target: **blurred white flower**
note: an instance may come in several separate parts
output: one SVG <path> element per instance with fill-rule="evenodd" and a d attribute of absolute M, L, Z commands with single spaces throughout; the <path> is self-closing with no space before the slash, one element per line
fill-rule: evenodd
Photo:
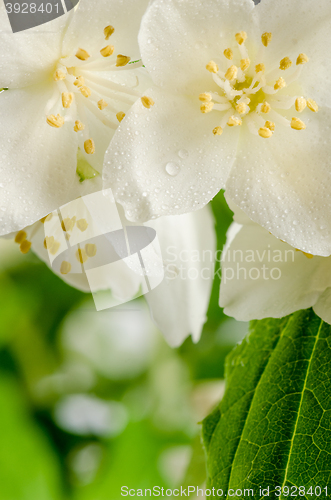
<path fill-rule="evenodd" d="M 137 37 L 141 17 L 149 0 L 81 0 L 78 8 L 68 14 L 43 25 L 20 33 L 12 33 L 4 3 L 0 4 L 0 88 L 9 88 L 0 94 L 1 150 L 0 169 L 1 173 L 0 196 L 0 234 L 5 234 L 30 224 L 65 203 L 88 191 L 100 189 L 100 181 L 94 180 L 102 170 L 104 154 L 117 127 L 127 111 L 138 98 L 144 96 L 140 104 L 144 111 L 153 104 L 143 93 L 149 80 L 141 62 L 134 62 L 140 58 Z"/>
<path fill-rule="evenodd" d="M 331 4 L 325 0 L 313 3 L 309 0 L 265 0 L 255 6 L 252 0 L 168 0 L 155 0 L 149 7 L 143 19 L 139 39 L 142 57 L 155 85 L 146 92 L 156 103 L 147 116 L 136 103 L 116 134 L 107 155 L 108 162 L 103 174 L 106 184 L 113 186 L 116 199 L 124 205 L 127 217 L 132 220 L 146 220 L 153 217 L 195 210 L 206 204 L 222 188 L 253 219 L 277 236 L 305 251 L 323 255 L 331 254 L 330 184 L 331 180 L 329 129 L 331 125 L 329 79 L 331 56 L 325 45 L 329 35 Z M 127 151 L 121 151 L 124 143 Z"/>

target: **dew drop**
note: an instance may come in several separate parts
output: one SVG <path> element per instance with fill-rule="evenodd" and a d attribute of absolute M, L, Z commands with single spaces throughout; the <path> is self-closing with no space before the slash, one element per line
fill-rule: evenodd
<path fill-rule="evenodd" d="M 185 159 L 188 158 L 189 154 L 188 150 L 182 149 L 178 151 L 178 155 L 181 159 Z"/>
<path fill-rule="evenodd" d="M 176 163 L 170 162 L 166 165 L 165 169 L 167 173 L 171 176 L 176 176 L 179 172 L 179 167 Z"/>

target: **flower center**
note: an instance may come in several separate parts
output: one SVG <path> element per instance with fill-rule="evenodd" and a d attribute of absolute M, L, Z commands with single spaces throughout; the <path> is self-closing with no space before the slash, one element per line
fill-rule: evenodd
<path fill-rule="evenodd" d="M 223 53 L 224 58 L 217 63 L 210 60 L 206 67 L 218 89 L 214 92 L 207 92 L 200 94 L 199 98 L 202 103 L 200 108 L 202 113 L 208 113 L 215 110 L 221 113 L 220 124 L 213 129 L 214 136 L 221 135 L 226 126 L 241 126 L 245 121 L 250 132 L 263 138 L 271 138 L 277 125 L 282 125 L 297 130 L 303 130 L 307 127 L 304 122 L 296 116 L 288 117 L 289 111 L 294 107 L 296 112 L 300 113 L 306 109 L 317 112 L 319 107 L 314 100 L 296 94 L 293 84 L 301 76 L 302 66 L 308 62 L 308 57 L 302 53 L 296 59 L 296 69 L 284 78 L 285 73 L 293 64 L 289 57 L 285 57 L 276 65 L 268 65 L 264 63 L 265 57 L 265 51 L 272 39 L 272 33 L 264 33 L 261 38 L 262 44 L 253 64 L 250 58 L 245 43 L 247 36 L 245 31 L 235 34 L 237 58 L 231 48 L 225 49 Z M 234 59 L 237 64 L 233 64 Z"/>

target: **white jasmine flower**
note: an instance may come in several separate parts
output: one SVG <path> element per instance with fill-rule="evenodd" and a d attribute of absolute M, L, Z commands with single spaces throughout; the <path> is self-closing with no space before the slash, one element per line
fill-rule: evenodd
<path fill-rule="evenodd" d="M 220 306 L 224 308 L 224 312 L 240 321 L 245 321 L 270 317 L 280 318 L 299 310 L 313 307 L 315 313 L 331 325 L 331 257 L 314 256 L 296 249 L 276 238 L 265 229 L 252 221 L 241 211 L 236 207 L 231 207 L 235 212 L 235 221 L 229 228 L 226 245 L 222 259 L 222 279 L 220 293 Z"/>
<path fill-rule="evenodd" d="M 30 224 L 58 207 L 82 194 L 98 188 L 92 180 L 101 172 L 105 151 L 118 125 L 131 105 L 138 99 L 143 110 L 152 103 L 142 92 L 147 86 L 145 71 L 141 64 L 137 39 L 141 17 L 149 0 L 81 0 L 78 8 L 68 14 L 41 26 L 17 34 L 12 33 L 3 1 L 0 6 L 0 88 L 9 88 L 0 94 L 1 151 L 0 164 L 0 234 L 5 234 Z"/>
<path fill-rule="evenodd" d="M 119 158 L 116 167 L 111 162 L 104 172 L 106 185 L 112 185 L 116 197 L 125 206 L 127 217 L 133 220 L 142 220 L 167 214 L 177 214 L 197 209 L 204 205 L 222 188 L 226 188 L 229 196 L 252 218 L 280 238 L 305 251 L 323 255 L 331 254 L 330 158 L 331 144 L 329 138 L 331 101 L 328 76 L 331 66 L 330 53 L 328 49 L 331 3 L 323 0 L 313 3 L 309 0 L 264 0 L 255 7 L 252 0 L 154 0 L 143 18 L 139 41 L 143 61 L 155 84 L 147 93 L 156 102 L 147 117 L 138 104 L 134 106 L 125 123 L 114 137 L 107 159 Z M 121 156 L 122 144 L 126 144 L 126 153 Z M 125 189 L 123 179 L 130 183 Z"/>
<path fill-rule="evenodd" d="M 206 317 L 214 274 L 215 236 L 213 218 L 208 206 L 199 211 L 179 216 L 163 217 L 146 225 L 155 229 L 161 247 L 165 277 L 162 283 L 145 295 L 153 319 L 171 346 L 179 346 L 190 333 L 195 343 L 199 340 Z M 12 235 L 20 250 L 24 255 L 32 249 L 47 265 L 51 267 L 49 256 L 54 257 L 61 252 L 61 238 L 45 237 L 44 225 L 50 223 L 54 216 L 51 214 L 36 223 Z M 134 273 L 124 261 L 119 261 L 112 273 L 104 274 L 99 283 L 95 283 L 93 292 L 103 290 L 106 286 L 111 290 L 115 300 L 120 303 L 132 300 L 143 286 L 144 277 Z M 91 292 L 91 288 L 84 273 L 74 272 L 78 261 L 83 262 L 94 255 L 97 249 L 90 245 L 86 249 L 82 243 L 81 253 L 75 256 L 71 262 L 64 261 L 57 273 L 62 279 L 72 286 L 85 292 Z M 86 219 L 66 218 L 62 223 L 68 238 L 72 239 L 88 233 Z M 121 217 L 122 221 L 129 225 L 130 223 Z"/>

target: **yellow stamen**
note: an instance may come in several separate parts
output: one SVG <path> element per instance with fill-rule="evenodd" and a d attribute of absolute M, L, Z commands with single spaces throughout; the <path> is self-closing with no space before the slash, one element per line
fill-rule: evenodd
<path fill-rule="evenodd" d="M 206 66 L 206 69 L 211 73 L 215 73 L 215 74 L 219 71 L 219 67 L 215 62 L 211 60 Z"/>
<path fill-rule="evenodd" d="M 74 85 L 78 87 L 78 88 L 83 86 L 85 84 L 85 80 L 84 80 L 83 76 L 78 76 L 74 82 Z"/>
<path fill-rule="evenodd" d="M 56 81 L 64 80 L 66 77 L 66 73 L 64 71 L 60 70 L 56 70 L 53 76 L 53 79 Z"/>
<path fill-rule="evenodd" d="M 84 130 L 85 126 L 84 125 L 81 121 L 77 120 L 75 122 L 74 131 L 77 132 Z"/>
<path fill-rule="evenodd" d="M 207 103 L 205 102 L 209 102 L 213 99 L 212 98 L 211 94 L 207 93 L 201 93 L 199 96 L 199 100 L 202 102 Z"/>
<path fill-rule="evenodd" d="M 301 112 L 306 108 L 307 104 L 306 99 L 303 97 L 298 97 L 295 102 L 295 108 L 297 112 Z"/>
<path fill-rule="evenodd" d="M 106 40 L 108 40 L 112 34 L 113 34 L 115 30 L 113 26 L 110 25 L 104 28 L 104 35 Z"/>
<path fill-rule="evenodd" d="M 79 48 L 76 54 L 76 56 L 78 59 L 83 61 L 87 60 L 90 56 L 86 50 Z"/>
<path fill-rule="evenodd" d="M 242 121 L 238 118 L 234 116 L 231 116 L 228 121 L 227 124 L 227 125 L 232 127 L 233 126 L 238 126 L 242 125 Z"/>
<path fill-rule="evenodd" d="M 242 115 L 245 114 L 247 109 L 247 105 L 245 103 L 241 102 L 242 103 L 238 103 L 236 107 L 237 112 Z"/>
<path fill-rule="evenodd" d="M 225 78 L 230 81 L 236 79 L 238 72 L 238 68 L 234 65 L 233 65 L 226 71 L 225 76 Z"/>
<path fill-rule="evenodd" d="M 48 237 L 47 236 L 44 240 L 44 248 L 48 250 L 49 249 L 54 245 L 55 241 L 54 237 L 52 236 Z"/>
<path fill-rule="evenodd" d="M 266 48 L 270 43 L 272 39 L 272 33 L 268 32 L 264 32 L 261 37 L 262 43 Z"/>
<path fill-rule="evenodd" d="M 274 86 L 274 89 L 277 90 L 284 88 L 286 86 L 286 82 L 285 81 L 281 76 L 277 81 Z"/>
<path fill-rule="evenodd" d="M 82 86 L 80 89 L 80 91 L 84 97 L 88 98 L 88 96 L 89 98 L 91 94 L 91 90 L 90 88 L 86 86 Z"/>
<path fill-rule="evenodd" d="M 69 273 L 70 273 L 72 267 L 70 263 L 66 261 L 64 261 L 61 263 L 60 272 L 61 274 L 65 275 Z"/>
<path fill-rule="evenodd" d="M 261 63 L 255 66 L 255 72 L 258 73 L 262 72 L 264 75 L 265 69 L 265 65 L 262 63 Z"/>
<path fill-rule="evenodd" d="M 261 108 L 261 112 L 266 113 L 268 113 L 271 109 L 271 107 L 269 103 L 265 101 L 262 105 Z"/>
<path fill-rule="evenodd" d="M 232 60 L 233 58 L 233 51 L 229 48 L 228 48 L 224 50 L 224 55 L 228 60 Z"/>
<path fill-rule="evenodd" d="M 82 264 L 84 264 L 88 259 L 88 255 L 87 257 L 86 253 L 84 249 L 78 249 L 75 255 L 76 255 L 77 260 Z"/>
<path fill-rule="evenodd" d="M 306 129 L 306 127 L 305 123 L 296 117 L 293 117 L 291 121 L 291 128 L 297 130 L 302 130 Z"/>
<path fill-rule="evenodd" d="M 265 138 L 270 138 L 273 134 L 273 132 L 267 127 L 261 127 L 258 132 L 260 137 Z"/>
<path fill-rule="evenodd" d="M 70 108 L 72 104 L 74 96 L 73 93 L 65 92 L 63 93 L 62 94 L 62 104 L 64 108 Z"/>
<path fill-rule="evenodd" d="M 56 255 L 61 245 L 60 242 L 55 241 L 54 243 L 49 250 L 49 253 L 52 255 Z"/>
<path fill-rule="evenodd" d="M 72 230 L 74 226 L 75 223 L 76 222 L 69 218 L 65 218 L 62 222 L 61 224 L 62 228 L 63 231 L 67 232 Z"/>
<path fill-rule="evenodd" d="M 95 144 L 93 140 L 94 139 L 89 139 L 84 142 L 84 148 L 86 153 L 89 154 L 94 154 L 95 152 Z"/>
<path fill-rule="evenodd" d="M 155 103 L 153 99 L 149 97 L 145 96 L 144 95 L 141 99 L 141 101 L 144 107 L 148 109 L 150 109 Z"/>
<path fill-rule="evenodd" d="M 104 100 L 102 99 L 98 101 L 98 107 L 100 110 L 104 110 L 108 105 L 108 103 Z"/>
<path fill-rule="evenodd" d="M 245 58 L 247 59 L 241 59 L 240 63 L 240 67 L 242 71 L 245 71 L 250 66 L 250 62 L 251 62 L 249 58 Z"/>
<path fill-rule="evenodd" d="M 27 254 L 29 251 L 31 247 L 32 243 L 30 241 L 26 240 L 24 240 L 20 245 L 20 250 L 22 254 Z"/>
<path fill-rule="evenodd" d="M 222 135 L 223 131 L 222 127 L 218 126 L 219 127 L 215 127 L 213 130 L 213 134 L 216 136 L 217 134 L 218 136 Z"/>
<path fill-rule="evenodd" d="M 282 70 L 285 70 L 291 67 L 292 65 L 292 61 L 288 58 L 290 57 L 284 57 L 280 62 L 280 67 L 278 67 Z"/>
<path fill-rule="evenodd" d="M 296 64 L 297 65 L 302 64 L 306 64 L 309 60 L 308 56 L 305 54 L 304 53 L 300 53 L 297 59 Z"/>
<path fill-rule="evenodd" d="M 47 222 L 51 220 L 53 216 L 53 213 L 51 213 L 46 217 L 45 221 Z"/>
<path fill-rule="evenodd" d="M 313 100 L 311 99 L 307 99 L 307 106 L 311 111 L 316 112 L 318 111 L 318 107 L 317 103 Z"/>
<path fill-rule="evenodd" d="M 119 55 L 117 56 L 116 67 L 122 67 L 127 65 L 131 59 L 130 57 L 123 55 Z"/>
<path fill-rule="evenodd" d="M 87 223 L 86 219 L 81 219 L 77 221 L 77 226 L 80 231 L 85 232 L 88 227 L 88 221 Z"/>
<path fill-rule="evenodd" d="M 59 115 L 51 115 L 47 116 L 47 123 L 51 126 L 55 128 L 61 128 L 64 124 L 64 118 L 58 114 Z"/>
<path fill-rule="evenodd" d="M 275 129 L 275 123 L 271 121 L 266 121 L 265 123 L 265 127 L 269 129 L 273 132 Z"/>
<path fill-rule="evenodd" d="M 235 35 L 235 38 L 238 44 L 241 45 L 244 43 L 247 38 L 247 33 L 243 31 L 241 31 Z"/>
<path fill-rule="evenodd" d="M 205 114 L 211 112 L 214 106 L 214 103 L 212 102 L 206 102 L 208 103 L 203 103 L 200 108 L 201 112 Z"/>
<path fill-rule="evenodd" d="M 97 251 L 97 246 L 94 244 L 86 244 L 85 246 L 85 250 L 88 257 L 94 257 L 96 255 Z"/>
<path fill-rule="evenodd" d="M 100 52 L 103 57 L 107 57 L 111 56 L 114 52 L 115 48 L 113 47 L 115 46 L 109 45 L 100 50 Z"/>
<path fill-rule="evenodd" d="M 15 237 L 15 243 L 21 244 L 22 242 L 26 240 L 27 236 L 27 233 L 23 230 L 22 230 L 18 232 Z"/>
<path fill-rule="evenodd" d="M 315 256 L 311 254 L 303 251 L 299 249 L 296 248 L 295 250 L 296 252 L 300 252 L 304 255 L 309 259 L 311 259 Z"/>
<path fill-rule="evenodd" d="M 116 117 L 120 123 L 124 118 L 125 116 L 125 113 L 123 112 L 118 112 L 116 115 Z"/>

